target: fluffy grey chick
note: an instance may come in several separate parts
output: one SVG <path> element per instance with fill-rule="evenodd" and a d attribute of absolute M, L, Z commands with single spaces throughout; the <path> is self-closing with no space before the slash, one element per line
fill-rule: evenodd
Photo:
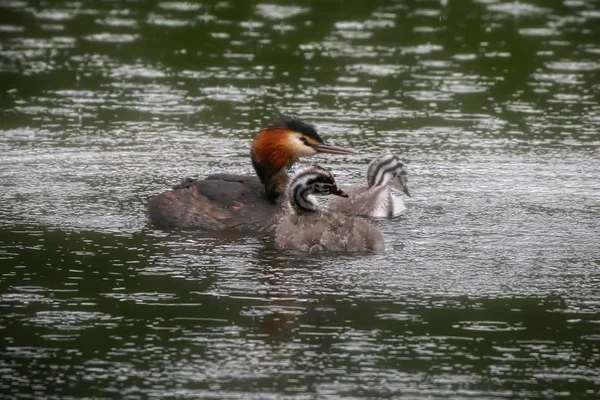
<path fill-rule="evenodd" d="M 275 232 L 275 241 L 278 248 L 313 252 L 322 250 L 335 251 L 358 252 L 373 251 L 378 252 L 385 250 L 385 244 L 383 236 L 379 228 L 358 217 L 329 212 L 321 209 L 314 195 L 328 195 L 347 196 L 343 191 L 339 189 L 332 174 L 327 170 L 318 166 L 312 166 L 298 172 L 292 179 L 287 188 L 286 196 L 287 204 L 279 217 Z"/>
<path fill-rule="evenodd" d="M 407 173 L 406 166 L 397 156 L 387 152 L 374 159 L 369 165 L 367 172 L 367 182 L 350 186 L 346 190 L 349 198 L 337 198 L 332 200 L 329 206 L 331 211 L 352 215 L 358 215 L 372 217 L 394 217 L 406 210 L 403 200 L 392 192 L 392 189 L 402 192 L 410 197 L 407 185 Z"/>

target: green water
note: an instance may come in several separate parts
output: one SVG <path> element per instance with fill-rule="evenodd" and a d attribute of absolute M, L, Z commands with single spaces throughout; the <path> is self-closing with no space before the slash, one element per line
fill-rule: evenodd
<path fill-rule="evenodd" d="M 600 81 L 600 1 L 283 1 L 271 3 L 250 0 L 211 2 L 109 1 L 0 1 L 0 390 L 9 398 L 82 398 L 325 399 L 354 398 L 593 399 L 600 396 Z M 385 255 L 301 255 L 277 251 L 268 238 L 216 238 L 198 233 L 149 229 L 144 212 L 148 199 L 186 176 L 200 177 L 216 172 L 252 173 L 247 149 L 257 130 L 280 112 L 295 115 L 315 125 L 326 141 L 360 150 L 356 156 L 315 157 L 300 164 L 318 163 L 332 169 L 341 185 L 363 181 L 368 161 L 387 148 L 409 161 L 410 197 L 404 217 L 380 223 L 388 245 Z"/>

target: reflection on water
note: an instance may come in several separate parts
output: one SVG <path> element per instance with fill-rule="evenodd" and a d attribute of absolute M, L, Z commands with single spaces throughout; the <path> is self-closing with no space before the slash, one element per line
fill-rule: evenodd
<path fill-rule="evenodd" d="M 41 2 L 0 0 L 0 245 L 2 392 L 21 398 L 59 397 L 298 398 L 598 398 L 600 287 L 600 106 L 598 102 L 600 2 L 594 1 L 430 1 L 269 3 L 265 2 Z M 316 125 L 328 141 L 361 149 L 359 155 L 309 160 L 332 168 L 342 183 L 361 182 L 368 162 L 385 148 L 409 159 L 411 198 L 406 200 L 408 211 L 401 219 L 380 222 L 389 248 L 385 255 L 308 257 L 275 251 L 269 238 L 224 237 L 147 229 L 144 214 L 146 199 L 185 177 L 224 171 L 249 173 L 248 144 L 257 129 L 279 112 L 295 114 Z"/>

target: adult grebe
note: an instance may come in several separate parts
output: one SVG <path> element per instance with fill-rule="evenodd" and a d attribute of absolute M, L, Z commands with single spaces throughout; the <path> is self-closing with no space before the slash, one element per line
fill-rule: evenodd
<path fill-rule="evenodd" d="M 320 209 L 319 205 L 314 195 L 335 195 L 343 197 L 348 195 L 338 188 L 334 178 L 329 171 L 318 166 L 313 166 L 302 170 L 293 177 L 288 187 L 287 198 L 289 206 L 283 208 L 275 229 L 275 241 L 278 248 L 313 252 L 324 250 L 353 252 L 376 251 L 383 251 L 385 247 L 384 238 L 379 228 L 358 217 L 324 211 Z"/>
<path fill-rule="evenodd" d="M 298 158 L 323 153 L 347 155 L 357 153 L 353 150 L 325 144 L 314 127 L 294 118 L 284 116 L 278 119 L 259 132 L 253 142 L 250 154 L 253 166 L 257 176 L 250 176 L 221 173 L 211 175 L 203 180 L 185 179 L 171 190 L 162 193 L 151 199 L 148 205 L 148 215 L 151 223 L 159 227 L 169 227 L 190 228 L 211 231 L 229 230 L 263 232 L 272 229 L 275 216 L 281 208 L 280 196 L 288 181 L 287 168 L 291 167 Z"/>
<path fill-rule="evenodd" d="M 348 194 L 348 198 L 337 198 L 332 200 L 329 205 L 329 210 L 352 215 L 359 215 L 371 217 L 394 217 L 406 210 L 403 200 L 392 193 L 392 189 L 400 191 L 410 197 L 407 185 L 407 175 L 406 165 L 395 155 L 387 152 L 375 158 L 369 165 L 367 172 L 367 182 L 350 186 L 344 191 Z"/>

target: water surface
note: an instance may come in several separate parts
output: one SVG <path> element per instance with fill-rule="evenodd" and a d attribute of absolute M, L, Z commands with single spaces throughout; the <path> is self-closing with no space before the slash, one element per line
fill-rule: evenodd
<path fill-rule="evenodd" d="M 600 394 L 600 184 L 599 1 L 447 1 L 165 2 L 89 2 L 0 0 L 0 329 L 2 333 L 0 388 L 12 398 L 295 398 L 597 398 Z M 331 168 L 342 185 L 362 181 L 370 158 L 389 148 L 409 161 L 411 194 L 404 217 L 380 222 L 388 248 L 384 255 L 302 255 L 277 251 L 268 238 L 213 237 L 192 232 L 154 230 L 147 226 L 144 208 L 149 198 L 185 177 L 224 171 L 251 173 L 247 147 L 257 130 L 280 112 L 296 115 L 315 125 L 328 142 L 360 149 L 357 156 L 319 157 L 309 160 Z"/>

